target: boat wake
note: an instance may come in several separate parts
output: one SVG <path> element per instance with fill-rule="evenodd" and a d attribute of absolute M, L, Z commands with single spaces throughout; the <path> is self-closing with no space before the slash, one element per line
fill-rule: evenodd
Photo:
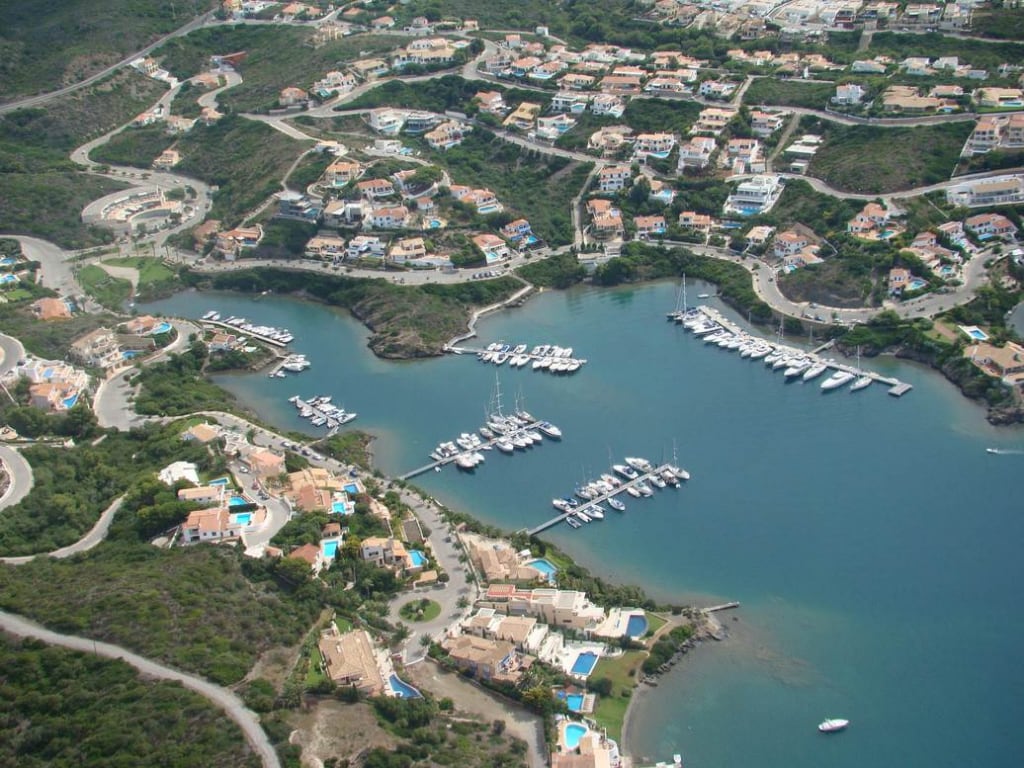
<path fill-rule="evenodd" d="M 987 448 L 986 451 L 987 453 L 997 455 L 1024 455 L 1024 450 L 1008 449 L 991 448 Z"/>

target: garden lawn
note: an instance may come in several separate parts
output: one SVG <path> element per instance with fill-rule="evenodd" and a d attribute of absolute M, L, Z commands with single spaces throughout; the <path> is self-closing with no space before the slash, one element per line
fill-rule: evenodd
<path fill-rule="evenodd" d="M 611 696 L 598 696 L 595 711 L 593 716 L 600 726 L 607 729 L 610 738 L 620 741 L 623 722 L 636 684 L 636 677 L 647 652 L 636 650 L 625 651 L 622 656 L 615 658 L 602 657 L 591 674 L 589 679 L 609 678 L 613 683 Z"/>

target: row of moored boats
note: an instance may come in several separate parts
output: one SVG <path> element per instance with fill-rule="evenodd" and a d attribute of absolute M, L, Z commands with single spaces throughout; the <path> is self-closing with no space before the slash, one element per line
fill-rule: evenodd
<path fill-rule="evenodd" d="M 509 454 L 541 444 L 545 437 L 558 441 L 562 435 L 561 430 L 551 422 L 536 419 L 526 411 L 520 410 L 513 415 L 491 414 L 488 418 L 486 424 L 473 433 L 463 433 L 453 441 L 442 442 L 430 453 L 430 457 L 436 462 L 452 461 L 460 469 L 471 471 L 485 460 L 484 452 L 496 448 L 503 453 Z"/>
<path fill-rule="evenodd" d="M 303 354 L 290 354 L 283 359 L 268 376 L 272 378 L 286 378 L 286 372 L 300 373 L 311 367 L 311 361 Z"/>
<path fill-rule="evenodd" d="M 319 427 L 324 426 L 330 429 L 335 429 L 356 420 L 358 413 L 348 412 L 343 408 L 331 403 L 332 397 L 328 395 L 318 396 L 305 400 L 296 395 L 289 398 L 289 402 L 293 403 L 298 410 L 301 417 L 308 419 L 313 426 Z"/>
<path fill-rule="evenodd" d="M 575 373 L 588 361 L 573 357 L 573 348 L 550 345 L 538 345 L 528 350 L 526 344 L 512 345 L 497 342 L 488 345 L 486 349 L 477 354 L 481 361 L 500 366 L 506 363 L 511 367 L 525 367 L 529 365 L 534 371 L 545 371 L 555 373 Z"/>
<path fill-rule="evenodd" d="M 577 528 L 594 520 L 603 520 L 607 511 L 603 504 L 620 513 L 626 511 L 626 504 L 617 497 L 621 492 L 636 498 L 652 497 L 655 488 L 660 489 L 670 486 L 679 487 L 681 481 L 689 480 L 690 475 L 686 470 L 674 465 L 668 465 L 658 468 L 646 459 L 638 457 L 626 457 L 623 464 L 612 465 L 612 473 L 603 473 L 598 479 L 578 485 L 573 496 L 553 499 L 552 504 L 556 509 L 565 514 L 565 521 L 570 527 Z"/>
<path fill-rule="evenodd" d="M 721 348 L 737 352 L 741 357 L 753 360 L 761 360 L 774 371 L 782 371 L 786 379 L 799 379 L 809 382 L 823 375 L 831 368 L 837 368 L 830 376 L 821 382 L 821 389 L 829 392 L 851 383 L 850 392 L 865 389 L 873 383 L 872 376 L 863 372 L 859 373 L 840 368 L 834 360 L 822 359 L 805 351 L 778 344 L 773 344 L 764 339 L 739 331 L 728 329 L 698 308 L 672 314 L 670 317 L 680 323 L 695 335 L 703 338 L 706 344 L 714 344 Z"/>
<path fill-rule="evenodd" d="M 288 330 L 272 326 L 250 323 L 244 317 L 230 316 L 222 320 L 220 313 L 212 310 L 202 315 L 202 320 L 222 323 L 233 327 L 241 331 L 285 344 L 289 343 L 294 340 L 293 334 Z"/>

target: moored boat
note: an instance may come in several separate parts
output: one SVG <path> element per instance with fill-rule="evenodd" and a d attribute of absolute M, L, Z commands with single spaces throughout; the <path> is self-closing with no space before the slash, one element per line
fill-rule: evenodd
<path fill-rule="evenodd" d="M 864 375 L 856 379 L 850 387 L 850 392 L 855 392 L 870 386 L 873 382 L 872 376 Z"/>
<path fill-rule="evenodd" d="M 626 510 L 626 505 L 615 497 L 610 497 L 607 501 L 608 505 L 615 511 L 622 512 Z"/>
<path fill-rule="evenodd" d="M 829 378 L 822 382 L 821 387 L 822 391 L 830 391 L 843 386 L 855 378 L 854 374 L 847 371 L 839 370 L 832 374 Z"/>
<path fill-rule="evenodd" d="M 832 733 L 841 731 L 847 728 L 849 724 L 849 719 L 830 718 L 825 720 L 818 725 L 818 730 L 823 733 Z"/>

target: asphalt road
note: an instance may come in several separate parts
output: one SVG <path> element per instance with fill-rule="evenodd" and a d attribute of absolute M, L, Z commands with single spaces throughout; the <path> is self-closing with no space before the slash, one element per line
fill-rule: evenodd
<path fill-rule="evenodd" d="M 31 491 L 34 481 L 31 467 L 21 454 L 10 446 L 0 445 L 0 459 L 7 471 L 10 478 L 9 486 L 0 498 L 0 510 L 16 505 Z"/>
<path fill-rule="evenodd" d="M 196 676 L 176 670 L 138 655 L 122 647 L 82 637 L 54 632 L 16 615 L 0 611 L 0 629 L 9 633 L 82 652 L 124 661 L 146 676 L 176 682 L 202 696 L 222 710 L 241 728 L 248 743 L 261 760 L 264 768 L 280 768 L 281 764 L 273 747 L 259 723 L 257 715 L 247 708 L 235 694 L 226 689 L 208 682 Z"/>
<path fill-rule="evenodd" d="M 23 359 L 25 354 L 23 346 L 19 340 L 13 337 L 0 333 L 0 379 L 16 367 L 18 362 Z"/>
<path fill-rule="evenodd" d="M 18 235 L 6 235 L 20 242 L 25 257 L 29 260 L 37 261 L 41 264 L 40 277 L 40 282 L 45 286 L 58 292 L 63 296 L 78 296 L 82 294 L 82 290 L 75 279 L 68 259 L 72 256 L 71 252 L 65 251 L 53 243 L 37 238 Z"/>

